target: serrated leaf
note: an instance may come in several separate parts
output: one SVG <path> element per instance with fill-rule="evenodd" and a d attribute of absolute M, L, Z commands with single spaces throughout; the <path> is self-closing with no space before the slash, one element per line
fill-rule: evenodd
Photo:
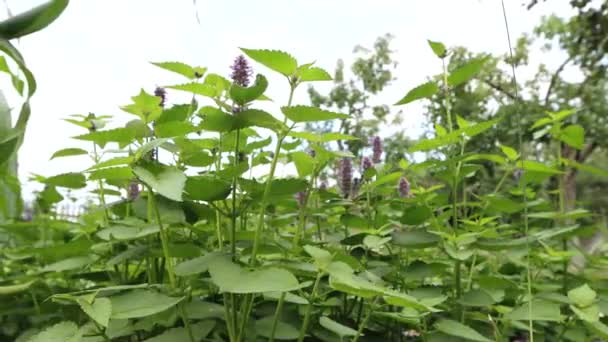
<path fill-rule="evenodd" d="M 264 111 L 255 109 L 247 109 L 234 115 L 234 124 L 233 129 L 240 129 L 248 127 L 260 127 L 269 129 L 276 132 L 280 132 L 288 128 L 280 121 L 270 114 Z"/>
<path fill-rule="evenodd" d="M 300 67 L 297 72 L 298 80 L 302 82 L 319 81 L 328 81 L 333 80 L 331 76 L 327 71 L 323 69 L 318 67 L 314 67 L 310 66 L 305 68 Z"/>
<path fill-rule="evenodd" d="M 154 129 L 157 137 L 162 138 L 166 138 L 186 136 L 190 133 L 200 130 L 198 127 L 194 127 L 191 123 L 182 121 L 170 121 L 164 123 L 155 125 Z"/>
<path fill-rule="evenodd" d="M 31 337 L 27 342 L 79 342 L 81 338 L 81 334 L 79 333 L 78 326 L 74 323 L 69 321 L 65 321 L 56 324 Z"/>
<path fill-rule="evenodd" d="M 162 312 L 178 304 L 184 297 L 170 297 L 154 291 L 148 290 L 132 290 L 131 292 L 110 297 L 112 308 L 112 319 L 125 319 L 145 317 Z"/>
<path fill-rule="evenodd" d="M 414 88 L 409 91 L 402 99 L 398 101 L 395 105 L 402 105 L 407 104 L 414 101 L 426 98 L 429 98 L 438 92 L 439 88 L 435 82 L 430 81 L 430 82 L 425 83 Z"/>
<path fill-rule="evenodd" d="M 311 245 L 307 245 L 303 248 L 309 255 L 313 257 L 315 264 L 320 270 L 324 270 L 331 262 L 333 258 L 331 254 L 327 251 L 323 249 Z"/>
<path fill-rule="evenodd" d="M 450 73 L 447 79 L 449 86 L 455 87 L 468 81 L 476 76 L 486 62 L 486 58 L 477 58 L 469 61 L 464 65 Z"/>
<path fill-rule="evenodd" d="M 203 119 L 202 123 L 200 124 L 200 128 L 205 130 L 217 132 L 229 132 L 234 128 L 235 124 L 235 117 L 224 112 L 217 108 L 209 106 L 205 106 L 200 109 L 198 113 Z"/>
<path fill-rule="evenodd" d="M 207 175 L 202 175 L 198 176 L 191 176 L 187 178 L 185 189 L 187 198 L 200 201 L 215 201 L 225 199 L 230 194 L 231 188 L 231 184 L 227 181 L 218 177 Z"/>
<path fill-rule="evenodd" d="M 122 111 L 136 115 L 145 123 L 151 122 L 159 118 L 162 112 L 162 107 L 160 106 L 162 99 L 158 96 L 153 95 L 149 94 L 142 89 L 141 89 L 139 94 L 135 96 L 131 97 L 133 103 L 122 107 Z"/>
<path fill-rule="evenodd" d="M 522 169 L 528 171 L 532 171 L 540 173 L 554 174 L 558 174 L 562 173 L 562 172 L 552 167 L 551 167 L 539 162 L 531 160 L 524 160 L 526 161 L 521 161 L 517 163 L 517 166 Z"/>
<path fill-rule="evenodd" d="M 500 144 L 499 146 L 502 152 L 506 155 L 508 159 L 512 161 L 517 160 L 518 156 L 519 158 L 519 153 L 514 149 L 508 146 Z"/>
<path fill-rule="evenodd" d="M 323 110 L 317 107 L 307 106 L 303 106 L 299 106 L 283 107 L 281 109 L 284 115 L 289 119 L 296 123 L 303 122 L 307 122 L 324 121 L 338 119 L 346 119 L 350 117 L 345 114 L 337 113 L 329 111 Z"/>
<path fill-rule="evenodd" d="M 527 320 L 540 321 L 550 321 L 561 322 L 560 306 L 558 303 L 555 303 L 544 300 L 535 300 L 532 302 L 531 317 L 529 313 L 529 303 L 525 303 L 520 306 L 515 308 L 510 312 L 505 315 L 505 318 L 512 320 L 529 321 Z"/>
<path fill-rule="evenodd" d="M 95 171 L 90 172 L 89 176 L 89 180 L 98 180 L 102 179 L 117 180 L 127 180 L 133 178 L 133 170 L 129 167 L 109 167 L 111 168 L 106 168 L 94 170 Z"/>
<path fill-rule="evenodd" d="M 200 95 L 213 98 L 220 95 L 220 93 L 217 88 L 211 85 L 204 83 L 191 82 L 190 83 L 168 86 L 165 88 L 189 92 L 193 94 Z"/>
<path fill-rule="evenodd" d="M 170 199 L 180 202 L 182 201 L 182 194 L 187 178 L 183 172 L 175 167 L 171 167 L 156 163 L 144 163 L 133 167 L 133 172 L 139 179 L 161 195 Z"/>
<path fill-rule="evenodd" d="M 85 176 L 81 173 L 65 173 L 46 178 L 43 181 L 43 183 L 54 186 L 59 187 L 63 187 L 73 189 L 78 189 L 86 187 L 86 180 Z"/>
<path fill-rule="evenodd" d="M 207 69 L 200 67 L 193 67 L 187 64 L 180 62 L 151 62 L 151 64 L 161 68 L 184 76 L 189 79 L 193 79 L 200 78 L 203 76 Z"/>
<path fill-rule="evenodd" d="M 312 142 L 328 142 L 340 140 L 358 140 L 359 138 L 353 136 L 340 133 L 330 132 L 329 133 L 317 134 L 310 132 L 291 132 L 287 135 L 292 137 L 297 138 L 305 139 Z"/>
<path fill-rule="evenodd" d="M 106 144 L 110 142 L 114 142 L 118 143 L 121 148 L 133 142 L 137 136 L 137 132 L 135 128 L 131 127 L 124 127 L 113 129 L 100 131 L 96 131 L 81 135 L 73 137 L 75 139 L 95 142 L 98 145 L 103 148 Z"/>
<path fill-rule="evenodd" d="M 488 339 L 472 328 L 459 322 L 452 320 L 442 319 L 434 325 L 440 331 L 448 335 L 466 339 L 468 340 L 482 342 L 491 342 L 492 340 Z"/>
<path fill-rule="evenodd" d="M 50 158 L 51 160 L 56 158 L 63 157 L 72 156 L 83 155 L 87 155 L 88 153 L 86 150 L 78 148 L 67 148 L 55 152 Z"/>
<path fill-rule="evenodd" d="M 314 159 L 308 154 L 304 152 L 298 151 L 296 152 L 291 152 L 290 156 L 294 163 L 299 177 L 305 177 L 313 173 L 315 163 Z"/>
<path fill-rule="evenodd" d="M 249 57 L 255 61 L 265 66 L 286 76 L 290 76 L 295 73 L 297 66 L 297 60 L 289 54 L 282 51 L 272 50 L 261 50 L 241 48 L 242 51 Z"/>

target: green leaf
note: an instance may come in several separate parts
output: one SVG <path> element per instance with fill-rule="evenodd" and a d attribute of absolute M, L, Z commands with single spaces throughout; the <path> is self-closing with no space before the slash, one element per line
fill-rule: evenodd
<path fill-rule="evenodd" d="M 221 94 L 216 87 L 205 83 L 190 82 L 192 83 L 181 84 L 179 85 L 167 86 L 166 88 L 172 89 L 189 92 L 196 95 L 201 95 L 206 97 L 215 98 Z"/>
<path fill-rule="evenodd" d="M 214 252 L 182 262 L 176 266 L 174 271 L 177 276 L 190 276 L 202 273 L 207 271 L 209 267 L 210 262 L 220 254 Z"/>
<path fill-rule="evenodd" d="M 467 62 L 467 63 L 454 71 L 448 76 L 447 80 L 449 85 L 455 87 L 468 81 L 477 75 L 483 66 L 486 61 L 486 58 L 478 58 Z"/>
<path fill-rule="evenodd" d="M 128 145 L 134 141 L 137 136 L 137 132 L 135 128 L 131 127 L 125 127 L 113 129 L 100 131 L 96 131 L 81 135 L 73 137 L 75 139 L 95 142 L 98 145 L 103 148 L 106 144 L 110 142 L 114 142 L 118 143 L 121 148 Z"/>
<path fill-rule="evenodd" d="M 157 137 L 160 138 L 165 138 L 186 136 L 187 134 L 198 131 L 199 129 L 198 127 L 194 127 L 191 123 L 182 121 L 171 121 L 155 125 L 154 129 Z"/>
<path fill-rule="evenodd" d="M 98 180 L 102 179 L 117 180 L 128 180 L 133 178 L 133 172 L 131 168 L 127 166 L 128 167 L 114 167 L 99 169 L 92 171 L 89 176 L 89 180 Z"/>
<path fill-rule="evenodd" d="M 65 173 L 46 178 L 42 182 L 49 185 L 60 187 L 63 187 L 73 189 L 78 189 L 86 187 L 86 180 L 85 176 L 81 173 Z"/>
<path fill-rule="evenodd" d="M 425 83 L 414 88 L 409 91 L 402 99 L 398 101 L 395 105 L 402 105 L 407 104 L 414 101 L 426 98 L 429 98 L 438 92 L 439 88 L 435 82 L 430 81 L 430 82 Z"/>
<path fill-rule="evenodd" d="M 299 329 L 290 324 L 284 322 L 278 319 L 274 335 L 274 339 L 279 340 L 294 340 L 298 338 L 299 334 Z M 268 316 L 255 321 L 256 332 L 261 336 L 266 338 L 270 338 L 272 333 L 272 329 L 274 321 L 274 316 Z"/>
<path fill-rule="evenodd" d="M 104 327 L 108 326 L 110 318 L 112 311 L 112 306 L 110 298 L 95 298 L 92 304 L 83 298 L 79 298 L 77 301 L 82 310 L 97 323 Z"/>
<path fill-rule="evenodd" d="M 428 43 L 432 50 L 436 56 L 443 59 L 447 56 L 447 50 L 444 44 L 443 43 L 429 40 L 427 40 Z"/>
<path fill-rule="evenodd" d="M 459 301 L 462 304 L 466 306 L 479 307 L 488 307 L 496 302 L 494 299 L 489 293 L 482 289 L 476 289 L 469 291 L 463 295 Z"/>
<path fill-rule="evenodd" d="M 327 271 L 330 275 L 329 282 L 331 287 L 336 290 L 364 298 L 371 298 L 383 294 L 386 290 L 372 283 L 368 280 L 362 277 L 355 275 L 353 269 L 345 263 L 340 261 L 334 261 L 328 266 Z"/>
<path fill-rule="evenodd" d="M 233 83 L 229 91 L 230 97 L 233 101 L 242 106 L 259 98 L 266 90 L 268 86 L 268 82 L 266 78 L 262 75 L 258 74 L 253 85 L 249 87 L 244 87 L 237 84 Z"/>
<path fill-rule="evenodd" d="M 191 176 L 187 178 L 185 189 L 187 198 L 194 200 L 205 201 L 215 201 L 227 198 L 231 190 L 231 186 L 229 182 L 220 178 L 208 175 L 202 175 L 198 176 Z"/>
<path fill-rule="evenodd" d="M 414 230 L 396 231 L 392 233 L 393 241 L 396 245 L 408 248 L 425 248 L 430 247 L 437 246 L 440 241 L 439 237 L 424 230 L 418 229 L 419 230 Z"/>
<path fill-rule="evenodd" d="M 578 162 L 568 159 L 562 159 L 562 162 L 567 166 L 573 167 L 579 170 L 592 174 L 602 177 L 608 177 L 608 170 L 601 169 L 587 164 L 578 163 Z"/>
<path fill-rule="evenodd" d="M 65 259 L 48 265 L 43 268 L 41 272 L 61 272 L 73 270 L 83 268 L 94 262 L 96 259 L 92 257 L 88 256 L 81 256 L 79 257 L 74 257 Z"/>
<path fill-rule="evenodd" d="M 52 160 L 53 159 L 61 157 L 73 156 L 82 155 L 87 155 L 88 153 L 86 150 L 78 148 L 67 148 L 55 152 L 50 159 Z"/>
<path fill-rule="evenodd" d="M 319 81 L 330 81 L 333 79 L 328 72 L 321 68 L 309 66 L 310 67 L 299 67 L 297 71 L 298 80 L 302 82 Z"/>
<path fill-rule="evenodd" d="M 508 159 L 512 161 L 517 160 L 518 156 L 519 158 L 519 153 L 514 149 L 508 146 L 504 145 L 500 144 L 502 145 L 499 145 L 502 152 L 506 155 Z"/>
<path fill-rule="evenodd" d="M 584 147 L 585 133 L 585 129 L 581 125 L 576 124 L 570 125 L 562 129 L 559 135 L 559 139 L 565 143 L 575 148 L 580 150 Z"/>
<path fill-rule="evenodd" d="M 161 97 L 149 94 L 142 89 L 141 89 L 139 94 L 135 96 L 131 97 L 133 103 L 122 107 L 123 111 L 136 115 L 141 118 L 144 123 L 148 123 L 153 121 L 159 118 L 162 112 L 162 108 L 160 105 L 162 100 Z"/>
<path fill-rule="evenodd" d="M 491 340 L 485 337 L 470 327 L 456 321 L 446 319 L 442 319 L 434 325 L 440 331 L 448 335 L 462 338 L 473 341 L 486 342 L 491 342 Z"/>
<path fill-rule="evenodd" d="M 144 340 L 144 342 L 167 342 L 190 341 L 189 333 L 187 328 L 183 327 L 179 327 L 177 328 L 173 328 L 166 330 L 161 334 L 148 339 Z M 195 341 L 200 341 L 208 335 L 212 331 L 215 326 L 216 322 L 212 320 L 208 320 L 206 321 L 200 322 L 190 325 L 193 335 Z"/>
<path fill-rule="evenodd" d="M 210 131 L 217 132 L 229 132 L 234 128 L 235 124 L 235 117 L 224 112 L 217 108 L 209 106 L 205 106 L 200 109 L 198 113 L 203 119 L 202 123 L 200 124 L 200 128 Z"/>
<path fill-rule="evenodd" d="M 281 109 L 284 115 L 291 120 L 296 123 L 303 122 L 307 122 L 324 121 L 338 119 L 346 119 L 350 117 L 345 114 L 337 113 L 324 110 L 317 107 L 307 106 L 300 106 L 282 107 Z"/>
<path fill-rule="evenodd" d="M 311 245 L 307 245 L 303 248 L 309 255 L 313 257 L 315 264 L 320 270 L 324 270 L 331 262 L 333 258 L 331 254 L 327 251 L 323 249 Z"/>
<path fill-rule="evenodd" d="M 34 280 L 19 284 L 9 285 L 0 286 L 0 296 L 5 295 L 10 295 L 18 293 L 23 292 L 29 289 L 35 282 Z"/>
<path fill-rule="evenodd" d="M 68 321 L 63 321 L 52 326 L 35 335 L 28 339 L 28 342 L 77 342 L 81 341 L 81 335 L 79 332 L 78 327 L 75 323 Z"/>
<path fill-rule="evenodd" d="M 333 320 L 326 316 L 321 316 L 319 319 L 319 324 L 326 329 L 338 335 L 342 339 L 348 336 L 356 336 L 357 332 L 356 330 L 344 325 L 337 322 Z"/>
<path fill-rule="evenodd" d="M 191 80 L 199 78 L 203 76 L 207 69 L 200 67 L 193 67 L 187 64 L 180 62 L 152 62 L 151 64 L 166 70 L 180 74 Z"/>
<path fill-rule="evenodd" d="M 255 109 L 247 109 L 234 115 L 234 125 L 233 129 L 240 129 L 248 127 L 260 127 L 269 129 L 276 132 L 280 132 L 288 128 L 280 121 L 270 114 L 264 111 Z"/>
<path fill-rule="evenodd" d="M 2 165 L 8 161 L 13 157 L 16 152 L 18 148 L 21 136 L 20 134 L 9 134 L 9 136 L 4 139 L 0 141 L 0 165 Z"/>
<path fill-rule="evenodd" d="M 296 167 L 299 177 L 305 177 L 313 173 L 315 162 L 314 158 L 307 153 L 299 151 L 296 152 L 291 152 L 290 156 L 294 163 Z"/>
<path fill-rule="evenodd" d="M 526 161 L 521 161 L 517 163 L 517 166 L 527 171 L 531 171 L 540 173 L 555 174 L 561 174 L 562 172 L 552 167 L 551 167 L 539 162 L 531 160 L 524 160 Z"/>
<path fill-rule="evenodd" d="M 593 305 L 585 307 L 580 307 L 569 305 L 570 309 L 582 320 L 586 322 L 593 323 L 599 321 L 600 314 L 599 305 Z"/>
<path fill-rule="evenodd" d="M 160 228 L 156 225 L 150 225 L 148 226 L 139 226 L 135 227 L 121 226 L 113 226 L 99 230 L 96 234 L 100 239 L 107 241 L 115 240 L 120 241 L 135 240 L 146 236 L 158 234 Z"/>
<path fill-rule="evenodd" d="M 290 137 L 305 139 L 312 142 L 328 142 L 340 140 L 358 140 L 359 138 L 353 136 L 340 133 L 330 132 L 329 133 L 317 134 L 310 132 L 289 132 L 288 136 L 292 136 Z"/>
<path fill-rule="evenodd" d="M 568 297 L 572 303 L 579 307 L 586 307 L 592 305 L 595 301 L 597 297 L 597 293 L 586 284 L 583 285 L 569 291 L 568 292 Z"/>
<path fill-rule="evenodd" d="M 532 304 L 531 316 L 529 313 L 529 303 L 526 303 L 518 307 L 514 308 L 514 310 L 506 314 L 505 318 L 512 320 L 526 321 L 530 320 L 537 321 L 550 321 L 561 322 L 562 320 L 560 312 L 560 304 L 551 302 L 544 300 L 534 300 Z"/>
<path fill-rule="evenodd" d="M 148 290 L 134 290 L 124 294 L 110 297 L 112 305 L 112 319 L 125 319 L 138 318 L 148 316 L 162 312 L 174 306 L 181 301 L 184 297 L 170 297 L 154 291 Z"/>
<path fill-rule="evenodd" d="M 232 262 L 229 257 L 219 256 L 210 261 L 209 267 L 209 271 L 212 281 L 219 287 L 221 292 L 236 293 L 244 293 L 281 292 L 292 291 L 300 288 L 301 286 L 295 276 L 287 270 L 273 267 L 249 270 L 242 268 L 238 265 Z"/>
<path fill-rule="evenodd" d="M 52 0 L 12 17 L 0 22 L 0 37 L 9 40 L 21 37 L 38 31 L 46 27 L 58 18 L 68 5 L 69 0 Z"/>
<path fill-rule="evenodd" d="M 131 156 L 126 156 L 128 157 L 118 157 L 106 160 L 98 163 L 86 170 L 87 171 L 89 171 L 108 167 L 131 164 L 134 160 L 135 159 Z"/>
<path fill-rule="evenodd" d="M 143 182 L 163 196 L 173 200 L 181 202 L 182 200 L 182 193 L 187 179 L 185 174 L 177 168 L 164 165 L 157 163 L 141 163 L 141 164 L 133 167 L 133 173 Z"/>
<path fill-rule="evenodd" d="M 193 300 L 193 301 L 185 305 L 185 309 L 187 316 L 191 319 L 207 319 L 212 318 L 223 319 L 225 313 L 224 306 L 213 302 L 209 302 L 198 300 Z"/>
<path fill-rule="evenodd" d="M 287 53 L 275 50 L 260 50 L 241 48 L 241 50 L 249 57 L 255 61 L 269 68 L 286 76 L 291 76 L 296 72 L 297 66 L 297 60 Z"/>

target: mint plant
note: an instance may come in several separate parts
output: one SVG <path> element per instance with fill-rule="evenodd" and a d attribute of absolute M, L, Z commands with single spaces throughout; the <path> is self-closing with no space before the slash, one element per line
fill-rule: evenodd
<path fill-rule="evenodd" d="M 497 141 L 493 152 L 477 153 L 470 143 L 501 124 L 509 112 L 477 122 L 465 119 L 450 106 L 459 86 L 476 81 L 488 60 L 475 57 L 455 70 L 448 70 L 446 60 L 453 52 L 438 41 L 427 42 L 444 67 L 426 82 L 405 93 L 396 106 L 443 95 L 445 110 L 433 125 L 434 137 L 417 141 L 407 152 L 426 152 L 425 160 L 386 160 L 383 138 L 377 135 L 366 140 L 342 133 L 309 131 L 310 125 L 348 119 L 346 114 L 294 103 L 294 95 L 304 83 L 330 81 L 332 76 L 311 62 L 303 64 L 286 52 L 243 48 L 225 75 L 180 62 L 156 62 L 152 65 L 185 77 L 183 83 L 163 86 L 151 92 L 141 89 L 122 109 L 132 120 L 118 127 L 108 115 L 74 115 L 64 120 L 83 129 L 74 139 L 91 146 L 89 150 L 70 146 L 54 153 L 52 159 L 88 154 L 91 164 L 88 168 L 50 176 L 34 175 L 33 180 L 44 184 L 36 199 L 36 214 L 32 221 L 0 220 L 0 297 L 0 337 L 20 341 L 409 341 L 582 341 L 607 338 L 606 313 L 605 257 L 581 253 L 573 242 L 588 233 L 589 210 L 566 207 L 563 179 L 565 166 L 597 174 L 606 172 L 563 157 L 562 148 L 582 149 L 586 130 L 573 120 L 577 110 L 553 111 L 524 129 L 535 139 L 515 148 Z M 55 211 L 68 189 L 90 191 L 94 202 L 77 221 L 56 219 Z M 282 74 L 289 98 L 280 100 L 267 93 L 268 80 L 261 72 Z M 553 143 L 554 153 L 535 158 L 524 150 L 539 141 Z M 332 147 L 334 142 L 356 141 L 362 146 L 360 155 Z M 172 95 L 179 91 L 192 95 L 188 103 L 173 104 Z M 292 176 L 278 177 L 277 169 L 293 164 L 295 171 Z M 497 183 L 485 175 L 488 164 L 501 175 Z M 578 272 L 573 265 L 578 257 L 586 262 L 586 271 Z M 259 109 L 262 101 L 272 101 L 273 113 Z"/>

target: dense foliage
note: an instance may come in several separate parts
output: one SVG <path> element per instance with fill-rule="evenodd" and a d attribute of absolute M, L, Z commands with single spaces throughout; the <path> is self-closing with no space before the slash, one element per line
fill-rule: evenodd
<path fill-rule="evenodd" d="M 122 110 L 133 119 L 124 126 L 113 126 L 110 116 L 73 115 L 64 120 L 83 129 L 74 139 L 90 144 L 90 150 L 69 146 L 52 154 L 54 158 L 89 155 L 90 167 L 55 175 L 35 175 L 32 180 L 42 183 L 32 219 L 24 220 L 10 215 L 0 216 L 0 339 L 23 341 L 278 341 L 584 341 L 608 339 L 608 267 L 602 246 L 590 252 L 577 242 L 598 232 L 598 216 L 568 198 L 568 176 L 575 170 L 594 177 L 606 177 L 608 173 L 576 158 L 595 140 L 598 127 L 585 128 L 584 115 L 598 115 L 584 102 L 552 102 L 538 106 L 538 97 L 505 96 L 496 112 L 486 107 L 490 83 L 512 88 L 513 76 L 497 70 L 498 57 L 473 55 L 460 48 L 448 49 L 440 42 L 429 41 L 429 46 L 445 67 L 425 83 L 408 91 L 395 106 L 426 99 L 432 121 L 432 137 L 414 142 L 406 151 L 385 155 L 391 149 L 379 135 L 378 125 L 390 114 L 391 106 L 367 107 L 367 98 L 381 90 L 392 80 L 389 38 L 378 39 L 374 52 L 357 60 L 353 67 L 358 81 L 344 82 L 339 64 L 333 90 L 325 96 L 309 88 L 314 105 L 293 104 L 294 93 L 314 82 L 333 81 L 328 72 L 312 64 L 302 64 L 287 52 L 242 48 L 227 77 L 179 62 L 159 62 L 152 65 L 185 77 L 183 83 L 140 92 Z M 58 219 L 56 209 L 70 189 L 88 189 L 96 196 L 96 203 L 75 220 Z M 253 71 L 252 62 L 261 70 L 283 75 L 289 98 L 271 100 L 266 76 Z M 180 91 L 193 96 L 189 103 L 171 104 L 171 93 Z M 562 98 L 568 83 L 555 81 L 556 98 Z M 295 173 L 280 179 L 276 170 L 293 165 Z M 416 152 L 426 152 L 425 160 L 405 159 Z M 15 157 L 15 148 L 3 159 L 0 165 Z M 260 108 L 275 108 L 274 115 Z M 376 122 L 365 121 L 370 112 Z M 542 153 L 532 153 L 540 145 Z"/>

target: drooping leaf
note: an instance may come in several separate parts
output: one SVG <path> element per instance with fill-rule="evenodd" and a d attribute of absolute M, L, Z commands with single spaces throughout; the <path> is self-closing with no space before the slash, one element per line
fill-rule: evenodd
<path fill-rule="evenodd" d="M 393 232 L 392 237 L 393 241 L 396 245 L 408 248 L 425 248 L 435 246 L 439 243 L 440 239 L 437 235 L 429 233 L 425 230 L 417 229 L 418 230 L 397 231 Z"/>
<path fill-rule="evenodd" d="M 67 148 L 55 152 L 50 159 L 52 160 L 53 159 L 61 157 L 73 156 L 82 155 L 87 155 L 88 153 L 87 151 L 79 148 Z"/>
<path fill-rule="evenodd" d="M 200 175 L 198 176 L 191 176 L 187 178 L 185 189 L 186 195 L 188 199 L 203 201 L 215 201 L 225 199 L 229 194 L 231 190 L 231 184 L 227 181 L 221 178 L 208 175 Z"/>
<path fill-rule="evenodd" d="M 312 66 L 306 67 L 300 66 L 297 71 L 298 80 L 302 82 L 319 81 L 328 81 L 333 80 L 331 76 L 328 72 L 321 68 Z"/>
<path fill-rule="evenodd" d="M 255 80 L 253 85 L 249 87 L 244 87 L 239 85 L 235 83 L 232 84 L 230 90 L 229 89 L 230 98 L 238 104 L 242 106 L 259 98 L 266 90 L 268 86 L 268 82 L 266 78 L 262 75 L 258 74 Z"/>
<path fill-rule="evenodd" d="M 198 113 L 203 119 L 200 128 L 210 131 L 219 132 L 229 132 L 234 128 L 235 124 L 235 117 L 224 112 L 217 108 L 209 106 L 205 106 L 200 109 Z"/>
<path fill-rule="evenodd" d="M 137 130 L 132 127 L 123 127 L 121 128 L 112 129 L 108 130 L 96 131 L 81 135 L 73 137 L 75 139 L 95 142 L 98 145 L 103 148 L 106 144 L 110 142 L 114 142 L 118 143 L 121 148 L 133 142 L 137 136 Z"/>
<path fill-rule="evenodd" d="M 324 121 L 338 119 L 347 119 L 349 116 L 345 114 L 337 113 L 324 110 L 317 107 L 298 105 L 300 106 L 282 107 L 281 109 L 284 115 L 291 120 L 296 123 L 303 122 L 307 122 Z"/>
<path fill-rule="evenodd" d="M 6 285 L 0 286 L 0 296 L 6 295 L 10 295 L 26 291 L 27 290 L 31 287 L 31 285 L 35 283 L 35 281 L 31 280 L 33 281 L 30 281 L 18 284 L 10 285 Z"/>
<path fill-rule="evenodd" d="M 530 310 L 529 303 L 525 303 L 522 305 L 515 308 L 510 312 L 505 315 L 506 319 L 525 321 L 531 320 L 536 321 L 551 321 L 558 322 L 562 321 L 560 313 L 560 304 L 551 302 L 544 300 L 535 300 L 532 302 L 531 315 L 529 313 Z"/>
<path fill-rule="evenodd" d="M 187 328 L 183 327 L 179 327 L 177 328 L 173 328 L 166 330 L 161 334 L 148 339 L 144 340 L 144 342 L 169 342 L 186 341 L 190 341 L 189 333 Z M 191 328 L 193 335 L 195 341 L 200 341 L 208 335 L 213 329 L 216 323 L 212 320 L 207 320 L 205 321 L 196 323 L 191 325 L 190 329 Z"/>
<path fill-rule="evenodd" d="M 313 173 L 314 167 L 314 159 L 308 154 L 304 152 L 298 151 L 296 152 L 291 152 L 290 156 L 294 163 L 296 167 L 299 177 L 305 177 Z"/>
<path fill-rule="evenodd" d="M 48 265 L 43 268 L 41 272 L 61 272 L 73 270 L 80 269 L 94 262 L 96 259 L 92 257 L 88 256 L 80 256 L 78 257 L 74 257 L 65 259 Z"/>
<path fill-rule="evenodd" d="M 319 319 L 319 324 L 326 329 L 338 335 L 342 339 L 348 336 L 357 336 L 357 330 L 339 323 L 326 316 L 321 316 Z"/>
<path fill-rule="evenodd" d="M 154 130 L 157 137 L 162 138 L 180 137 L 199 130 L 199 128 L 192 125 L 191 123 L 182 121 L 170 121 L 164 123 L 155 125 Z"/>
<path fill-rule="evenodd" d="M 234 115 L 234 124 L 233 129 L 240 129 L 248 127 L 260 127 L 269 129 L 276 132 L 281 132 L 282 130 L 286 130 L 287 127 L 280 121 L 270 114 L 264 111 L 255 109 L 247 109 Z"/>
<path fill-rule="evenodd" d="M 150 290 L 133 290 L 123 294 L 110 297 L 112 308 L 112 319 L 123 319 L 138 318 L 148 316 L 162 312 L 174 306 L 181 301 L 184 297 L 172 297 Z"/>
<path fill-rule="evenodd" d="M 141 163 L 138 165 L 133 167 L 133 173 L 143 182 L 160 194 L 170 199 L 182 202 L 182 195 L 187 178 L 183 172 L 177 168 L 157 163 Z"/>
<path fill-rule="evenodd" d="M 201 78 L 207 70 L 206 68 L 198 67 L 193 67 L 187 64 L 180 62 L 152 62 L 152 64 L 163 69 L 177 73 L 184 76 L 189 79 L 193 80 L 194 79 Z"/>
<path fill-rule="evenodd" d="M 1 22 L 0 23 L 0 37 L 3 39 L 9 40 L 22 37 L 40 30 L 46 27 L 58 18 L 68 5 L 69 0 L 52 0 L 33 8 L 27 11 L 11 17 Z"/>
<path fill-rule="evenodd" d="M 290 76 L 296 72 L 297 66 L 297 60 L 287 53 L 275 50 L 261 50 L 241 48 L 242 51 L 249 57 L 255 61 L 265 66 L 286 76 Z"/>
<path fill-rule="evenodd" d="M 442 319 L 434 325 L 440 331 L 448 335 L 466 339 L 468 340 L 482 342 L 491 342 L 491 340 L 485 337 L 478 332 L 472 328 L 459 322 L 452 320 Z"/>
<path fill-rule="evenodd" d="M 553 174 L 558 174 L 563 173 L 559 170 L 555 169 L 555 168 L 536 161 L 530 160 L 525 160 L 517 163 L 517 166 L 527 171 L 532 171 L 540 173 Z"/>
<path fill-rule="evenodd" d="M 414 101 L 426 98 L 429 98 L 438 92 L 439 88 L 435 82 L 430 81 L 414 88 L 409 91 L 402 99 L 398 101 L 395 105 L 402 105 L 407 104 Z"/>
<path fill-rule="evenodd" d="M 299 329 L 288 323 L 279 320 L 277 322 L 274 334 L 274 339 L 279 340 L 294 340 L 298 338 L 299 334 Z M 268 316 L 255 321 L 256 332 L 263 337 L 270 338 L 272 333 L 272 329 L 274 321 L 274 316 Z"/>
<path fill-rule="evenodd" d="M 273 267 L 267 268 L 250 270 L 242 268 L 238 265 L 234 263 L 227 257 L 220 256 L 213 259 L 209 265 L 209 271 L 212 281 L 219 287 L 221 292 L 236 293 L 248 293 L 281 292 L 292 291 L 301 287 L 297 279 L 287 270 Z"/>
<path fill-rule="evenodd" d="M 113 226 L 99 230 L 96 234 L 100 239 L 107 241 L 115 240 L 122 241 L 132 240 L 159 233 L 159 228 L 157 225 L 141 226 L 134 227 L 124 226 Z"/>
<path fill-rule="evenodd" d="M 102 179 L 113 180 L 128 180 L 133 178 L 133 170 L 129 167 L 112 167 L 108 168 L 98 169 L 92 171 L 89 176 L 89 180 L 98 180 Z"/>

